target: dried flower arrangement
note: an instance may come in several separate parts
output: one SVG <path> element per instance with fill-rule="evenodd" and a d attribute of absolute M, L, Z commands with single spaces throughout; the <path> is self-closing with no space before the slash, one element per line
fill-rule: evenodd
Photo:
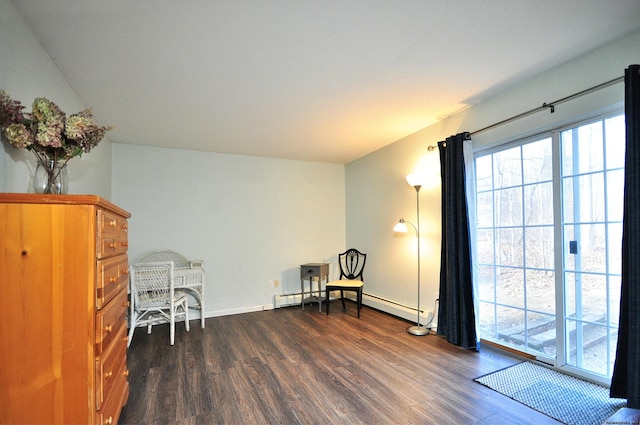
<path fill-rule="evenodd" d="M 34 153 L 39 161 L 49 160 L 66 162 L 72 158 L 88 152 L 102 140 L 105 134 L 111 127 L 98 125 L 93 119 L 91 109 L 86 109 L 78 113 L 68 116 L 53 102 L 43 97 L 36 98 L 33 102 L 31 113 L 22 112 L 25 108 L 19 101 L 13 100 L 5 90 L 0 90 L 0 131 L 12 146 L 18 149 L 26 149 Z"/>

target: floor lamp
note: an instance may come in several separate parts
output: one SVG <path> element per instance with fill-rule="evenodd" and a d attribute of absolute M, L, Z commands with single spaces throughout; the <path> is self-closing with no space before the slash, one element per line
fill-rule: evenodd
<path fill-rule="evenodd" d="M 409 185 L 413 186 L 416 191 L 416 203 L 417 217 L 416 221 L 417 225 L 414 225 L 410 222 L 408 222 L 401 218 L 394 228 L 394 232 L 408 233 L 408 229 L 405 223 L 409 223 L 413 227 L 416 232 L 417 238 L 417 281 L 418 285 L 417 312 L 417 324 L 408 328 L 407 332 L 413 335 L 420 336 L 428 335 L 428 329 L 420 324 L 420 278 L 421 274 L 420 269 L 420 244 L 420 220 L 419 197 L 419 192 L 422 186 L 422 180 L 423 176 L 419 174 L 411 174 L 405 177 Z"/>

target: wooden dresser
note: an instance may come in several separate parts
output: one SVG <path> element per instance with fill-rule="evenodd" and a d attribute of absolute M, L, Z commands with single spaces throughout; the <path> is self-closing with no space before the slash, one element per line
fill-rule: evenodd
<path fill-rule="evenodd" d="M 128 212 L 100 197 L 88 195 L 56 195 L 0 194 L 0 424 L 116 424 L 129 393 L 128 372 L 126 359 L 128 288 Z"/>

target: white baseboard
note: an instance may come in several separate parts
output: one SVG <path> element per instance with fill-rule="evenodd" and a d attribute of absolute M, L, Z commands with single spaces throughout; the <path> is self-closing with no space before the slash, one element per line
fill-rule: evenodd
<path fill-rule="evenodd" d="M 363 296 L 363 304 L 403 319 L 416 323 L 418 319 L 417 308 L 392 300 L 365 293 Z M 421 307 L 420 322 L 421 324 L 429 329 L 436 329 L 436 320 L 434 317 L 434 312 Z"/>
<path fill-rule="evenodd" d="M 264 305 L 252 306 L 248 306 L 232 309 L 209 311 L 205 312 L 205 318 L 239 314 L 266 310 L 270 310 L 274 309 L 273 304 L 266 304 Z M 197 311 L 193 317 L 199 318 Z"/>
<path fill-rule="evenodd" d="M 417 308 L 405 305 L 399 302 L 370 294 L 363 293 L 363 304 L 368 306 L 415 323 L 417 320 Z M 293 293 L 291 294 L 280 294 L 274 296 L 274 301 L 273 308 L 277 308 L 294 305 L 300 305 L 301 301 L 301 293 Z M 437 329 L 437 320 L 434 316 L 434 311 L 421 308 L 420 323 L 430 329 Z M 349 299 L 355 301 L 355 297 L 350 295 Z"/>
<path fill-rule="evenodd" d="M 293 293 L 289 294 L 279 294 L 274 296 L 274 301 L 273 308 L 277 308 L 296 305 L 301 305 L 302 295 L 301 293 Z M 351 299 L 355 301 L 355 297 L 344 297 Z M 331 297 L 331 300 L 337 299 L 335 297 Z M 308 297 L 309 295 L 308 293 L 304 294 Z"/>
<path fill-rule="evenodd" d="M 417 308 L 389 299 L 388 299 L 371 294 L 363 293 L 363 304 L 376 309 L 411 322 L 416 323 L 417 319 Z M 290 294 L 278 294 L 274 296 L 273 304 L 268 304 L 252 306 L 248 306 L 232 309 L 209 311 L 205 312 L 205 318 L 238 314 L 275 309 L 289 306 L 300 305 L 302 293 L 292 293 Z M 432 310 L 421 308 L 420 323 L 429 329 L 433 330 L 437 329 L 437 321 Z M 190 312 L 190 320 L 199 319 L 199 312 Z M 348 298 L 355 302 L 355 296 L 349 296 Z"/>
<path fill-rule="evenodd" d="M 274 308 L 287 307 L 285 306 L 299 305 L 301 304 L 302 294 L 300 293 L 294 293 L 290 294 L 278 294 L 274 296 Z"/>

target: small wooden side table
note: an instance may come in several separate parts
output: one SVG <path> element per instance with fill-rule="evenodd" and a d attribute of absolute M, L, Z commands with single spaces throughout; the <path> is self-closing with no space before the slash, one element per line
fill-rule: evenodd
<path fill-rule="evenodd" d="M 322 281 L 328 282 L 329 272 L 329 263 L 309 263 L 300 265 L 301 291 L 302 297 L 301 306 L 303 311 L 305 303 L 319 302 L 319 311 L 322 311 L 322 303 L 325 299 L 322 295 Z M 310 288 L 309 295 L 311 296 L 305 298 L 305 292 L 304 281 L 308 279 L 310 283 L 309 290 Z M 317 278 L 318 288 L 316 293 L 313 288 L 314 279 Z"/>

